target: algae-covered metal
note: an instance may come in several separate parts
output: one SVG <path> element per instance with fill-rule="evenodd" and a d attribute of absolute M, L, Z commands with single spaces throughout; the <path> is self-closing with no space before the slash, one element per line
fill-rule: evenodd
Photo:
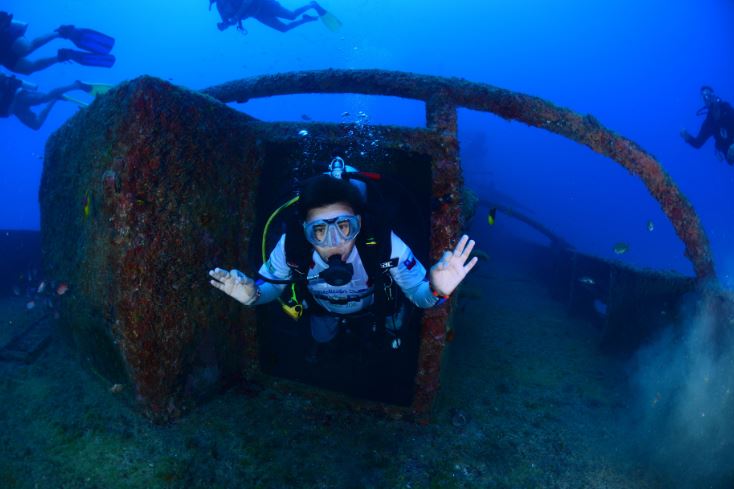
<path fill-rule="evenodd" d="M 250 310 L 216 300 L 216 295 L 205 279 L 207 267 L 244 259 L 255 210 L 247 203 L 256 196 L 260 164 L 246 117 L 209 98 L 152 78 L 142 78 L 117 88 L 72 119 L 48 140 L 40 193 L 43 262 L 47 276 L 69 284 L 61 316 L 62 326 L 70 333 L 84 360 L 112 382 L 129 385 L 147 416 L 160 422 L 180 415 L 192 399 L 205 395 L 224 378 L 240 375 L 248 367 L 245 353 L 255 342 L 246 336 L 253 330 L 254 316 Z"/>
<path fill-rule="evenodd" d="M 85 361 L 115 384 L 131 384 L 136 400 L 151 419 L 163 422 L 179 416 L 194 402 L 239 378 L 254 379 L 260 370 L 259 329 L 255 313 L 209 287 L 206 272 L 213 267 L 256 267 L 259 259 L 250 241 L 259 239 L 263 211 L 255 203 L 283 191 L 265 170 L 297 167 L 298 139 L 304 125 L 262 123 L 221 103 L 289 93 L 365 93 L 415 98 L 426 101 L 427 128 L 374 127 L 386 160 L 378 162 L 356 156 L 352 163 L 367 171 L 379 164 L 415 163 L 425 177 L 420 190 L 430 214 L 423 237 L 423 260 L 434 260 L 453 245 L 462 228 L 461 200 L 463 183 L 458 154 L 456 107 L 486 110 L 567 136 L 617 160 L 640 177 L 671 219 L 700 278 L 714 275 L 707 241 L 694 211 L 657 162 L 633 143 L 606 130 L 595 121 L 535 98 L 488 86 L 457 80 L 375 70 L 327 71 L 257 77 L 208 89 L 201 95 L 146 76 L 124 84 L 99 98 L 55 133 L 48 142 L 40 195 L 45 276 L 70 284 L 61 319 Z M 425 420 L 439 387 L 440 370 L 450 308 L 449 304 L 422 314 L 411 404 L 403 408 L 350 399 L 352 405 Z M 322 142 L 314 158 L 323 159 L 347 144 L 342 125 L 309 123 L 307 130 Z"/>

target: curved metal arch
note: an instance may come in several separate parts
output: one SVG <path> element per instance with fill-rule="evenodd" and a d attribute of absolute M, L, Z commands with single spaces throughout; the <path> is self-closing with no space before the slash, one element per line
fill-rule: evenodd
<path fill-rule="evenodd" d="M 685 254 L 691 261 L 698 280 L 715 279 L 715 270 L 708 240 L 695 210 L 657 160 L 632 141 L 604 127 L 591 115 L 584 116 L 539 98 L 485 84 L 460 79 L 383 70 L 319 70 L 266 75 L 234 81 L 204 89 L 202 92 L 224 102 L 243 102 L 255 98 L 304 93 L 352 93 L 401 97 L 426 101 L 428 128 L 456 133 L 456 108 L 460 107 L 493 113 L 507 120 L 515 120 L 561 135 L 586 146 L 618 163 L 642 180 L 649 192 L 658 202 L 685 246 Z"/>

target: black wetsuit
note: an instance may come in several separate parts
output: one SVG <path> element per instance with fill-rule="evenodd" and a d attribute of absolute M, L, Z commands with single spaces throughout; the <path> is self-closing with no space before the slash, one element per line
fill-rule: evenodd
<path fill-rule="evenodd" d="M 237 13 L 245 0 L 219 0 L 217 3 L 217 8 L 223 22 L 227 23 L 230 22 L 238 22 L 250 17 L 259 12 L 261 3 L 259 0 L 249 1 L 250 7 L 241 14 L 240 18 L 234 19 L 234 17 Z"/>
<path fill-rule="evenodd" d="M 722 154 L 726 158 L 730 147 L 734 144 L 734 110 L 728 102 L 717 101 L 719 112 L 718 117 L 714 117 L 714 110 L 709 109 L 708 113 L 701 127 L 697 136 L 687 138 L 686 141 L 695 148 L 700 148 L 712 135 L 714 138 L 716 151 Z"/>
<path fill-rule="evenodd" d="M 16 40 L 24 35 L 25 28 L 16 26 L 15 24 L 11 24 L 7 28 L 0 31 L 0 64 L 11 70 L 13 69 L 15 65 L 21 57 L 12 51 L 12 47 Z"/>
<path fill-rule="evenodd" d="M 0 118 L 6 118 L 10 116 L 10 109 L 13 101 L 18 91 L 21 87 L 23 82 L 20 80 L 12 76 L 8 76 L 0 74 Z"/>
<path fill-rule="evenodd" d="M 235 23 L 239 23 L 248 18 L 253 18 L 264 24 L 281 31 L 284 32 L 304 23 L 305 19 L 287 24 L 282 23 L 279 18 L 291 20 L 295 20 L 302 14 L 309 9 L 314 8 L 310 3 L 291 11 L 282 6 L 277 0 L 217 0 L 217 8 L 224 24 L 232 25 Z M 238 18 L 234 18 L 238 13 L 244 2 L 249 4 L 248 8 L 239 14 Z"/>

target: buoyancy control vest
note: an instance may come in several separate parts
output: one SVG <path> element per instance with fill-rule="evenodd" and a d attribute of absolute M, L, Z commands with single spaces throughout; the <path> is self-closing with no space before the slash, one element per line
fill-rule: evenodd
<path fill-rule="evenodd" d="M 716 121 L 714 131 L 715 147 L 718 152 L 725 156 L 729 148 L 734 142 L 734 110 L 730 104 L 726 102 L 720 102 L 720 113 L 718 121 Z"/>
<path fill-rule="evenodd" d="M 15 53 L 13 51 L 13 46 L 16 40 L 24 36 L 27 29 L 27 24 L 19 22 L 12 22 L 12 16 L 9 16 L 9 20 L 4 27 L 0 28 L 0 64 L 12 70 L 20 57 Z"/>

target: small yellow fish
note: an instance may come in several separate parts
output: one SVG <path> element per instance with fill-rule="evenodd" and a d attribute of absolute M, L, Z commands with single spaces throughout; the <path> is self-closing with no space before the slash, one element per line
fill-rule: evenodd
<path fill-rule="evenodd" d="M 625 253 L 629 250 L 629 245 L 623 242 L 618 242 L 620 243 L 615 244 L 613 248 L 614 253 L 621 255 Z"/>
<path fill-rule="evenodd" d="M 650 232 L 654 231 L 654 224 L 652 220 L 648 220 L 647 223 L 647 228 Z"/>
<path fill-rule="evenodd" d="M 85 204 L 83 209 L 84 217 L 87 218 L 89 217 L 91 208 L 91 196 L 88 192 L 87 194 Z"/>
<path fill-rule="evenodd" d="M 490 226 L 494 225 L 496 217 L 496 213 L 497 209 L 495 208 L 491 208 L 488 214 L 488 223 Z"/>

